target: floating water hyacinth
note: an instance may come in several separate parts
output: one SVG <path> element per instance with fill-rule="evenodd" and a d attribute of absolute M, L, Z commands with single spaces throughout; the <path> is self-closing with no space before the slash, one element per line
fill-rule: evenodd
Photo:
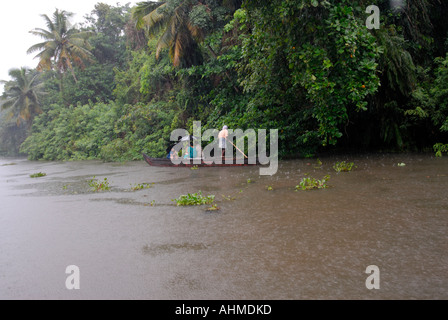
<path fill-rule="evenodd" d="M 31 178 L 37 178 L 44 177 L 48 174 L 44 173 L 38 173 L 30 175 Z"/>
<path fill-rule="evenodd" d="M 353 167 L 354 169 L 355 167 L 353 162 L 349 163 L 348 163 L 344 161 L 342 162 L 337 162 L 333 167 L 335 171 L 339 173 L 340 172 L 348 172 L 352 171 Z"/>
<path fill-rule="evenodd" d="M 96 180 L 96 177 L 93 177 L 93 179 L 89 181 L 89 185 L 92 189 L 93 192 L 108 191 L 111 189 L 110 186 L 108 179 L 106 178 L 105 177 L 103 181 Z"/>
<path fill-rule="evenodd" d="M 328 187 L 327 183 L 331 176 L 327 175 L 321 180 L 320 180 L 313 178 L 303 178 L 300 183 L 300 184 L 295 187 L 296 191 L 302 190 L 303 191 L 317 189 L 324 189 L 328 188 Z"/>
<path fill-rule="evenodd" d="M 206 210 L 207 212 L 218 211 L 221 209 L 216 205 L 218 204 L 213 204 L 211 207 Z"/>
<path fill-rule="evenodd" d="M 154 184 L 155 183 L 150 184 L 148 183 L 145 183 L 141 184 L 137 184 L 133 186 L 131 184 L 131 191 L 137 191 L 145 189 L 150 189 Z"/>
<path fill-rule="evenodd" d="M 199 193 L 183 195 L 176 199 L 171 200 L 177 204 L 177 206 L 188 206 L 205 205 L 212 204 L 215 199 L 215 195 L 203 196 L 201 191 L 199 191 Z"/>

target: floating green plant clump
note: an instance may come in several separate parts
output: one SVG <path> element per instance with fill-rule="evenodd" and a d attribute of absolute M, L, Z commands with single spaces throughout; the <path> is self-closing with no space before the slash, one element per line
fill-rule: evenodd
<path fill-rule="evenodd" d="M 339 173 L 340 172 L 350 172 L 355 167 L 353 162 L 349 163 L 344 161 L 342 162 L 337 162 L 333 167 L 335 171 Z"/>
<path fill-rule="evenodd" d="M 174 202 L 179 206 L 188 206 L 205 205 L 212 204 L 215 199 L 215 195 L 203 196 L 201 191 L 199 191 L 199 193 L 183 195 L 181 196 L 177 199 L 171 200 Z"/>
<path fill-rule="evenodd" d="M 154 207 L 156 203 L 155 200 L 153 200 L 149 203 L 145 203 L 144 206 L 147 207 L 149 206 Z"/>
<path fill-rule="evenodd" d="M 230 195 L 228 196 L 222 195 L 222 197 L 223 199 L 228 201 L 232 201 L 236 200 L 236 197 Z"/>
<path fill-rule="evenodd" d="M 221 209 L 216 205 L 218 204 L 213 204 L 211 207 L 206 210 L 206 211 L 210 212 L 214 211 L 218 211 Z"/>
<path fill-rule="evenodd" d="M 267 191 L 273 191 L 274 190 L 272 186 L 268 186 L 266 187 Z"/>
<path fill-rule="evenodd" d="M 133 186 L 131 184 L 131 190 L 133 191 L 137 191 L 151 188 L 154 184 L 155 183 L 151 184 L 147 183 L 142 183 L 144 184 L 137 184 Z"/>
<path fill-rule="evenodd" d="M 2 167 L 7 166 L 13 166 L 18 164 L 14 163 L 9 163 L 7 164 L 3 164 Z"/>
<path fill-rule="evenodd" d="M 89 181 L 89 185 L 92 189 L 92 191 L 97 192 L 104 191 L 108 191 L 111 189 L 110 186 L 109 182 L 107 178 L 104 178 L 104 180 L 100 181 L 95 178 L 97 177 L 93 177 L 93 179 Z"/>
<path fill-rule="evenodd" d="M 38 173 L 30 175 L 31 178 L 37 178 L 44 177 L 48 174 L 44 173 Z"/>
<path fill-rule="evenodd" d="M 327 175 L 321 180 L 320 180 L 313 178 L 303 178 L 300 183 L 300 184 L 295 187 L 296 191 L 303 190 L 303 191 L 317 189 L 323 189 L 328 188 L 328 187 L 327 183 L 331 176 Z"/>

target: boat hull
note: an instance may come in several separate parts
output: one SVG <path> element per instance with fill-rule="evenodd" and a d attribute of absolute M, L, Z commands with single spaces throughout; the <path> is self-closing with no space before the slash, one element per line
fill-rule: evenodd
<path fill-rule="evenodd" d="M 243 164 L 238 164 L 236 159 L 228 159 L 233 161 L 231 163 L 227 163 L 225 162 L 221 164 L 211 161 L 201 160 L 201 164 L 195 164 L 193 160 L 189 163 L 173 164 L 170 159 L 156 158 L 152 158 L 145 154 L 143 154 L 144 159 L 150 166 L 161 167 L 227 167 L 250 166 L 254 166 L 259 165 L 258 159 L 256 164 L 250 164 L 247 158 Z"/>

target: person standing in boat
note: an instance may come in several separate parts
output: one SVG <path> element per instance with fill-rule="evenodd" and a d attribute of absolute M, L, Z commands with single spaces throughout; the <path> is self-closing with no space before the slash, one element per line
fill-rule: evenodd
<path fill-rule="evenodd" d="M 228 129 L 229 128 L 225 125 L 221 131 L 220 131 L 218 136 L 219 146 L 222 152 L 222 158 L 224 158 L 227 144 L 227 139 L 229 135 Z"/>

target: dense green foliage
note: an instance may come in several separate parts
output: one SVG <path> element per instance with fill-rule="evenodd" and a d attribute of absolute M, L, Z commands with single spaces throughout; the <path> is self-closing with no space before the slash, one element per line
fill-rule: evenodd
<path fill-rule="evenodd" d="M 44 38 L 47 48 L 40 43 L 29 49 L 39 50 L 38 98 L 31 109 L 21 100 L 17 103 L 12 117 L 7 109 L 0 116 L 0 152 L 17 153 L 19 149 L 31 159 L 64 160 L 101 159 L 105 161 L 120 161 L 140 159 L 142 151 L 155 157 L 165 157 L 171 131 L 178 128 L 192 129 L 193 121 L 202 121 L 203 130 L 221 127 L 224 123 L 231 128 L 250 129 L 279 129 L 280 156 L 312 156 L 321 151 L 348 148 L 360 150 L 434 150 L 439 156 L 448 151 L 448 25 L 444 22 L 448 12 L 448 4 L 437 0 L 415 0 L 400 8 L 392 8 L 388 0 L 376 1 L 381 11 L 380 29 L 369 30 L 366 25 L 368 1 L 330 0 L 326 1 L 308 0 L 167 0 L 156 2 L 141 2 L 135 7 L 98 4 L 80 27 L 70 26 L 70 13 L 58 10 L 50 17 L 43 15 L 48 28 L 37 28 L 32 32 Z M 1 97 L 3 104 L 15 93 L 9 89 L 20 86 L 20 79 L 12 78 Z M 63 50 L 53 50 L 57 42 L 53 34 L 60 34 L 74 44 Z M 36 76 L 35 70 L 27 70 L 23 75 Z"/>
<path fill-rule="evenodd" d="M 148 108 L 141 105 L 123 105 L 98 103 L 92 104 L 63 107 L 56 105 L 51 105 L 43 115 L 35 120 L 33 127 L 33 133 L 22 146 L 22 151 L 27 153 L 32 160 L 42 159 L 47 160 L 63 160 L 102 159 L 106 161 L 116 161 L 135 160 L 141 158 L 141 151 L 157 156 L 164 157 L 166 148 L 167 138 L 169 139 L 172 113 L 169 113 L 165 104 L 155 104 Z"/>

